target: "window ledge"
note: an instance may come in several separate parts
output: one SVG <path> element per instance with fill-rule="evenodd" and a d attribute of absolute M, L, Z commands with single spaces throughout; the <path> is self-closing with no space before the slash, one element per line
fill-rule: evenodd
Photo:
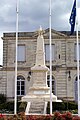
<path fill-rule="evenodd" d="M 17 63 L 25 63 L 27 61 L 17 61 Z M 15 61 L 14 62 L 15 64 Z"/>
<path fill-rule="evenodd" d="M 16 95 L 19 97 L 23 97 L 25 95 Z"/>
<path fill-rule="evenodd" d="M 16 61 L 19 63 L 25 63 L 27 61 Z"/>
<path fill-rule="evenodd" d="M 56 62 L 56 60 L 52 60 L 52 62 Z M 49 61 L 45 60 L 47 61 L 44 62 L 51 62 Z"/>

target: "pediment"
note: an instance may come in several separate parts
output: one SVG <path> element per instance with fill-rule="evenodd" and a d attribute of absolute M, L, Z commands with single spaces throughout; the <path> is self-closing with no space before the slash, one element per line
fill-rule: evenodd
<path fill-rule="evenodd" d="M 51 29 L 51 34 L 52 38 L 61 38 L 66 37 L 66 35 L 53 29 Z M 49 39 L 49 33 L 50 35 L 49 28 L 45 30 L 44 37 L 48 37 Z"/>

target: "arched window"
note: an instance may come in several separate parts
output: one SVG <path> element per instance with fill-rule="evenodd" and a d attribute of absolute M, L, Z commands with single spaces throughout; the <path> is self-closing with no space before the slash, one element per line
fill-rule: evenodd
<path fill-rule="evenodd" d="M 56 90 L 55 81 L 54 77 L 52 75 L 52 92 L 55 96 L 56 93 Z M 50 86 L 50 75 L 47 76 L 47 82 L 49 88 Z"/>
<path fill-rule="evenodd" d="M 77 76 L 74 83 L 74 86 L 75 98 L 76 103 L 78 100 L 78 81 Z M 79 78 L 80 80 L 80 76 L 79 74 Z"/>
<path fill-rule="evenodd" d="M 24 77 L 20 75 L 21 76 L 17 76 L 17 95 L 20 96 L 24 95 L 25 93 L 25 78 Z"/>

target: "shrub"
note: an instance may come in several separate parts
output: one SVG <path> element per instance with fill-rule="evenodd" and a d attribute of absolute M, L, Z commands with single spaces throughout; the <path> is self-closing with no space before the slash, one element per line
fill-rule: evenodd
<path fill-rule="evenodd" d="M 0 112 L 3 113 L 10 113 L 8 112 L 13 113 L 12 111 L 14 111 L 14 103 L 12 102 L 5 102 L 7 103 L 0 104 Z"/>
<path fill-rule="evenodd" d="M 53 110 L 51 111 L 58 111 L 65 110 L 65 106 L 64 102 L 53 102 L 52 104 L 52 108 Z M 47 110 L 48 115 L 50 112 L 50 103 L 48 103 Z"/>
<path fill-rule="evenodd" d="M 66 120 L 72 120 L 72 116 L 73 117 L 71 113 L 70 112 L 66 112 L 65 116 Z"/>
<path fill-rule="evenodd" d="M 21 102 L 18 109 L 19 112 L 23 112 L 21 111 L 25 112 L 25 111 L 27 104 L 26 102 Z"/>
<path fill-rule="evenodd" d="M 8 102 L 7 102 L 0 104 L 0 112 L 3 113 L 8 113 L 6 112 L 10 113 L 13 113 L 14 109 L 14 101 L 10 101 Z M 17 102 L 17 111 L 20 112 L 25 111 L 25 110 L 27 103 L 25 102 Z"/>
<path fill-rule="evenodd" d="M 58 110 L 58 111 L 61 110 L 65 110 L 65 105 L 62 101 L 61 103 L 59 102 L 53 102 L 52 107 L 53 105 L 53 111 Z"/>
<path fill-rule="evenodd" d="M 2 114 L 0 114 L 0 120 L 7 120 L 6 116 Z"/>
<path fill-rule="evenodd" d="M 72 120 L 73 118 L 72 114 L 70 112 L 66 112 L 62 114 L 58 113 L 60 112 L 55 112 L 52 120 Z"/>
<path fill-rule="evenodd" d="M 55 112 L 54 115 L 28 115 L 26 116 L 24 112 L 20 112 L 19 114 L 11 116 L 5 116 L 1 114 L 0 115 L 0 120 L 80 120 L 80 117 L 76 116 L 71 116 L 73 115 L 69 112 L 66 112 L 62 114 L 58 113 L 60 112 Z"/>
<path fill-rule="evenodd" d="M 4 94 L 0 94 L 0 104 L 7 102 L 6 101 L 6 96 Z"/>
<path fill-rule="evenodd" d="M 52 120 L 52 116 L 50 115 L 28 115 L 26 120 Z"/>
<path fill-rule="evenodd" d="M 61 120 L 61 117 L 59 112 L 55 112 L 53 118 L 53 120 L 59 120 L 57 119 Z"/>
<path fill-rule="evenodd" d="M 6 109 L 10 111 L 13 111 L 14 109 L 14 102 L 12 100 L 11 102 L 7 102 L 6 105 Z"/>
<path fill-rule="evenodd" d="M 68 110 L 74 113 L 77 113 L 77 109 L 78 107 L 77 103 L 73 102 L 70 102 L 65 101 L 61 102 L 53 102 L 52 105 L 53 111 L 52 109 L 53 112 L 58 111 L 62 112 Z M 48 115 L 50 112 L 50 103 L 48 103 L 47 110 Z"/>
<path fill-rule="evenodd" d="M 64 101 L 65 106 L 65 110 L 69 109 L 70 110 L 74 110 L 78 108 L 78 107 L 77 103 L 73 102 L 70 102 Z"/>
<path fill-rule="evenodd" d="M 71 120 L 80 120 L 80 117 L 78 116 L 73 116 L 73 119 Z"/>

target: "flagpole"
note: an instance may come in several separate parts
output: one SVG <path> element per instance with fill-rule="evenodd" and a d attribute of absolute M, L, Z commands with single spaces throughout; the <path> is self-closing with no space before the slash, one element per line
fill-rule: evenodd
<path fill-rule="evenodd" d="M 50 5 L 49 8 L 50 6 L 49 11 L 49 28 L 50 26 L 49 30 L 50 36 L 49 34 L 50 44 L 50 114 L 52 114 L 52 53 L 51 40 L 51 0 L 50 1 Z"/>
<path fill-rule="evenodd" d="M 18 113 L 17 112 L 17 50 L 18 38 L 18 2 L 20 1 L 17 0 L 16 3 L 17 4 L 16 7 L 16 48 L 15 61 L 15 94 L 14 107 L 14 114 Z"/>
<path fill-rule="evenodd" d="M 78 33 L 78 11 L 77 13 L 78 4 L 77 0 L 76 1 L 76 32 L 77 44 L 77 72 L 78 84 L 78 116 L 80 116 L 80 88 L 79 75 L 79 46 Z"/>

